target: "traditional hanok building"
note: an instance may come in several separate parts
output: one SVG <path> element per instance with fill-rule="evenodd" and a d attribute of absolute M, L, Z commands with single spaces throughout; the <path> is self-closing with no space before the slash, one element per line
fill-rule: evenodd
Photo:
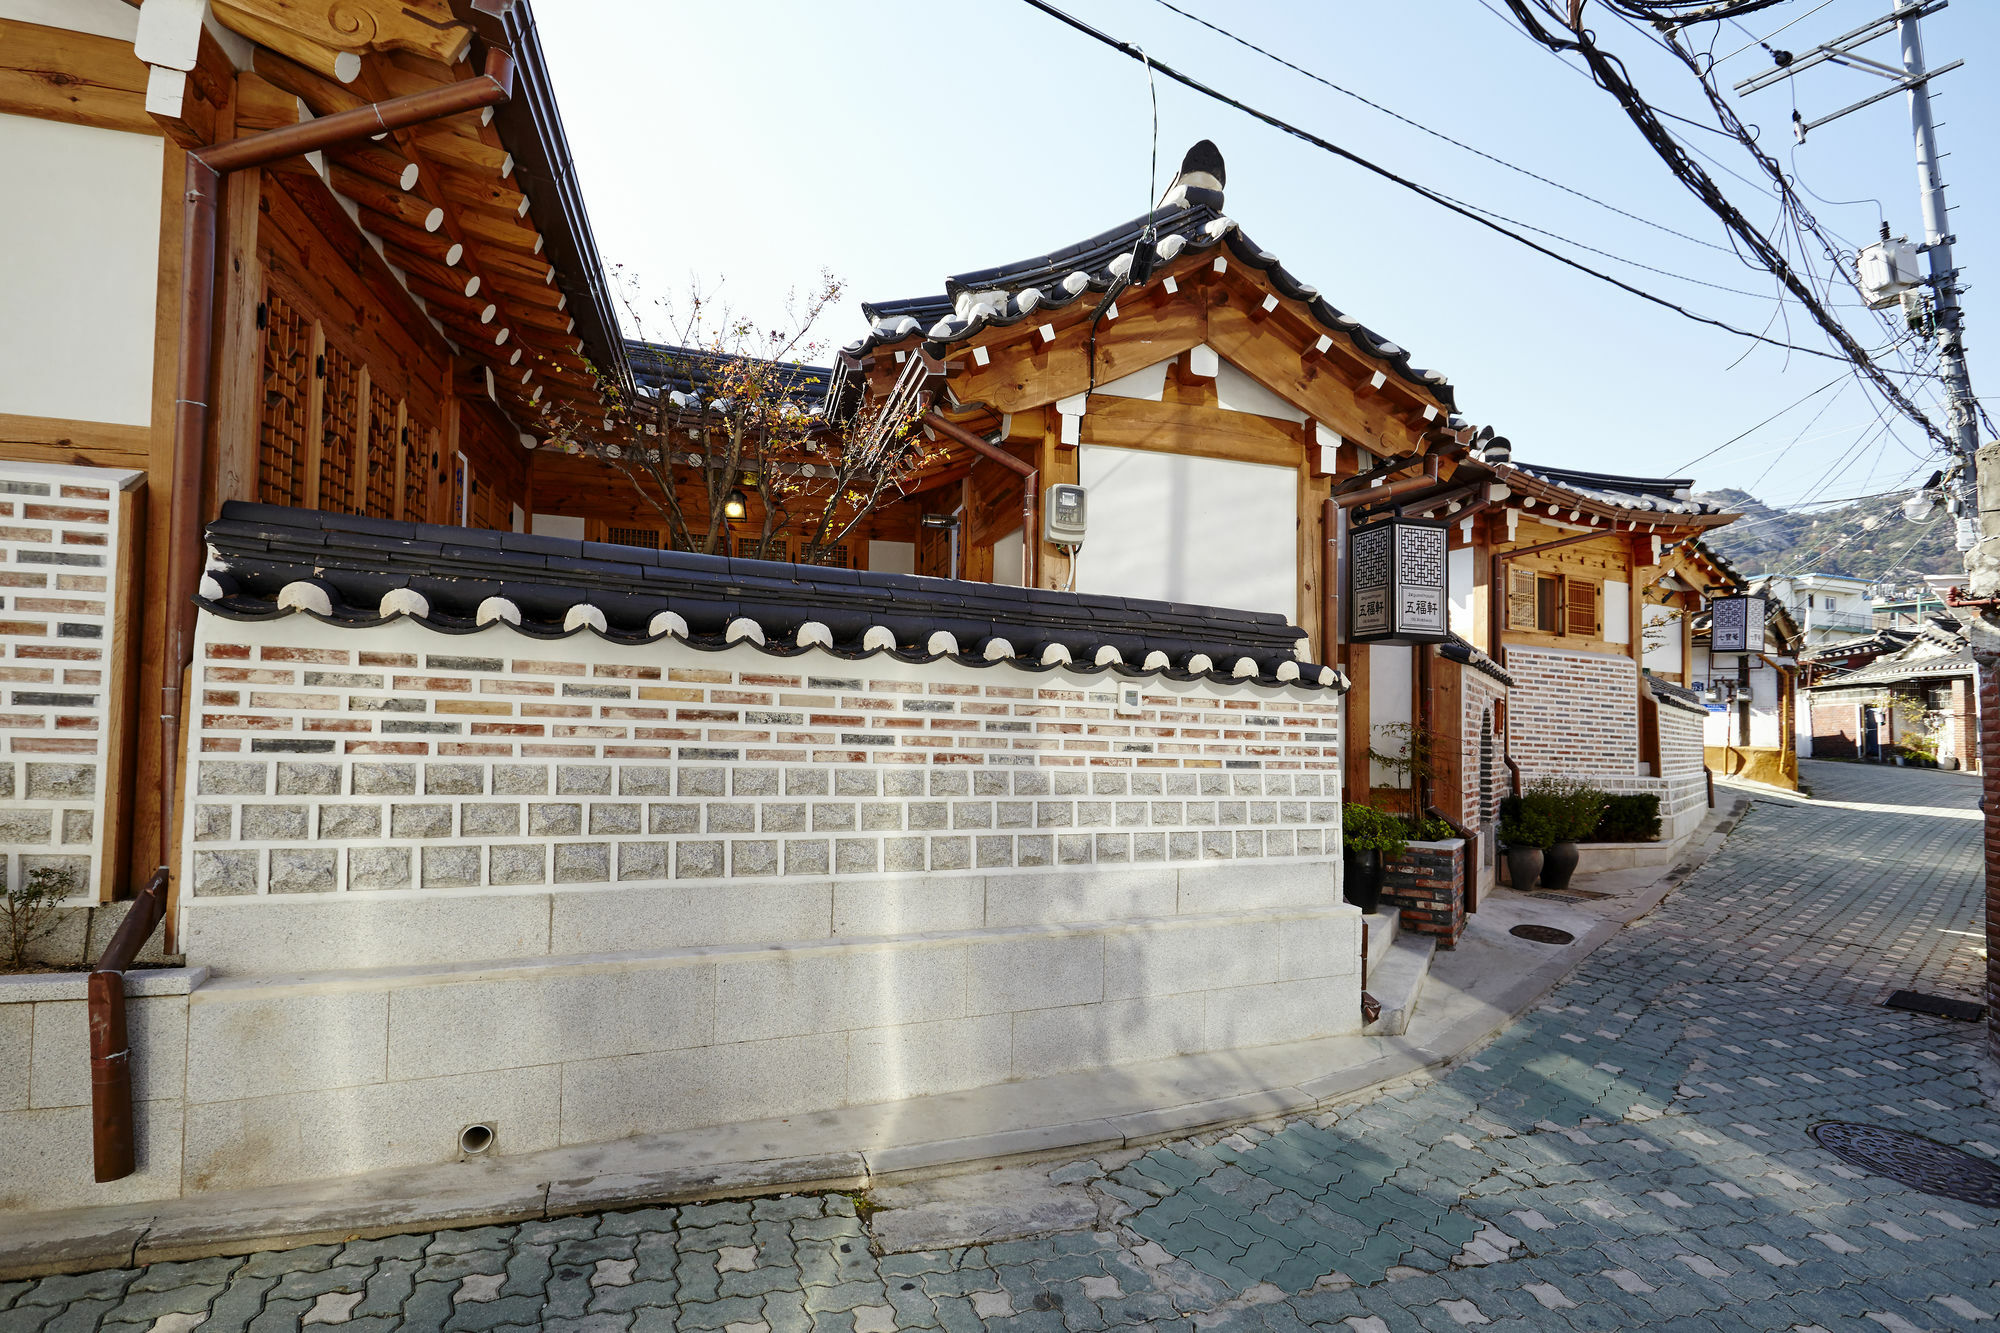
<path fill-rule="evenodd" d="M 1817 680 L 1803 692 L 1810 719 L 1812 755 L 1820 758 L 1882 760 L 1922 757 L 1947 768 L 1979 771 L 1978 670 L 1963 631 L 1950 614 L 1934 614 L 1917 630 L 1881 630 L 1871 637 L 1830 647 L 1811 657 Z"/>

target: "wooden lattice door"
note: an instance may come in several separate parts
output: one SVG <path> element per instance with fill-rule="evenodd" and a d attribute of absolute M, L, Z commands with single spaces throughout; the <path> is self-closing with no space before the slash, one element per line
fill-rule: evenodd
<path fill-rule="evenodd" d="M 312 318 L 275 290 L 268 293 L 263 315 L 265 332 L 256 498 L 266 504 L 297 507 L 305 504 L 314 328 Z"/>
<path fill-rule="evenodd" d="M 318 509 L 347 513 L 357 512 L 356 498 L 361 404 L 361 370 L 355 361 L 330 343 L 321 357 L 322 399 Z"/>
<path fill-rule="evenodd" d="M 372 379 L 369 385 L 365 459 L 365 513 L 371 517 L 392 518 L 396 516 L 398 468 L 405 450 L 398 399 Z"/>

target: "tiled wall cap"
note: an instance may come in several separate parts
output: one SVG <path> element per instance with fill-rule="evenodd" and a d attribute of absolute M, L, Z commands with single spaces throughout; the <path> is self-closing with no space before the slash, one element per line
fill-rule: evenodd
<path fill-rule="evenodd" d="M 218 600 L 228 595 L 228 591 L 212 572 L 205 572 L 200 580 L 199 593 L 201 597 L 213 600 Z"/>
<path fill-rule="evenodd" d="M 883 626 L 877 625 L 869 628 L 863 638 L 863 649 L 867 651 L 884 649 L 893 651 L 898 645 L 894 632 Z"/>
<path fill-rule="evenodd" d="M 1214 666 L 1213 660 L 1205 653 L 1195 653 L 1188 658 L 1185 669 L 1192 674 L 1202 674 L 1213 670 Z"/>
<path fill-rule="evenodd" d="M 932 633 L 927 640 L 927 652 L 933 655 L 955 655 L 960 651 L 956 637 L 948 631 L 940 630 Z"/>
<path fill-rule="evenodd" d="M 1275 672 L 1276 678 L 1283 682 L 1290 682 L 1299 679 L 1301 674 L 1299 663 L 1295 661 L 1284 661 L 1279 664 Z"/>
<path fill-rule="evenodd" d="M 764 645 L 766 640 L 763 628 L 755 621 L 741 616 L 730 621 L 725 630 L 725 640 L 730 643 L 748 640 L 760 646 Z"/>
<path fill-rule="evenodd" d="M 587 626 L 595 629 L 601 633 L 608 629 L 608 622 L 604 612 L 600 608 L 586 603 L 570 607 L 564 617 L 563 628 L 566 632 Z"/>
<path fill-rule="evenodd" d="M 327 616 L 332 614 L 333 604 L 331 594 L 327 588 L 315 582 L 301 580 L 286 584 L 279 592 L 277 603 L 281 608 L 308 611 Z"/>
<path fill-rule="evenodd" d="M 1258 664 L 1251 658 L 1246 656 L 1237 658 L 1232 671 L 1233 676 L 1237 678 L 1254 678 L 1260 674 Z"/>
<path fill-rule="evenodd" d="M 1323 665 L 1317 668 L 1317 678 L 1320 685 L 1330 687 L 1338 683 L 1343 683 L 1343 688 L 1345 688 L 1343 675 L 1332 667 Z"/>
<path fill-rule="evenodd" d="M 1119 649 L 1109 644 L 1099 646 L 1095 654 L 1094 663 L 1099 666 L 1122 664 L 1123 656 Z"/>
<path fill-rule="evenodd" d="M 1073 660 L 1069 649 L 1062 644 L 1056 643 L 1045 646 L 1040 659 L 1043 665 L 1067 664 Z"/>
<path fill-rule="evenodd" d="M 1171 665 L 1171 661 L 1168 655 L 1163 651 L 1155 649 L 1147 653 L 1142 664 L 1142 669 L 1150 671 L 1157 671 L 1169 669 Z"/>
<path fill-rule="evenodd" d="M 995 636 L 988 639 L 983 646 L 982 655 L 986 661 L 996 661 L 1014 657 L 1017 653 L 1014 646 L 1007 638 Z"/>
<path fill-rule="evenodd" d="M 399 588 L 391 590 L 384 595 L 379 605 L 379 614 L 385 617 L 401 613 L 415 617 L 425 617 L 429 615 L 430 607 L 428 599 L 422 594 L 411 588 Z"/>
<path fill-rule="evenodd" d="M 475 619 L 480 626 L 499 621 L 518 626 L 522 619 L 519 607 L 512 601 L 506 598 L 495 596 L 484 599 L 477 608 Z"/>
<path fill-rule="evenodd" d="M 796 644 L 801 648 L 816 645 L 831 649 L 835 646 L 831 628 L 824 624 L 816 621 L 807 621 L 798 628 L 795 638 Z"/>
<path fill-rule="evenodd" d="M 662 611 L 653 616 L 649 623 L 648 634 L 654 636 L 669 634 L 685 638 L 689 635 L 689 623 L 679 614 L 672 611 Z"/>

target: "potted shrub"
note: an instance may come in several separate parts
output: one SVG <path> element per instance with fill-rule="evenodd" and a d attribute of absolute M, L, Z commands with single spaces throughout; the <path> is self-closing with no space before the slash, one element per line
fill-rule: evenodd
<path fill-rule="evenodd" d="M 1553 843 L 1555 830 L 1544 809 L 1521 798 L 1509 797 L 1502 802 L 1498 835 L 1504 845 L 1510 885 L 1524 891 L 1534 887 L 1542 874 L 1545 848 Z"/>
<path fill-rule="evenodd" d="M 1535 780 L 1524 796 L 1524 802 L 1544 811 L 1553 839 L 1546 849 L 1540 880 L 1541 888 L 1566 889 L 1579 861 L 1578 841 L 1589 837 L 1602 817 L 1607 799 L 1606 793 L 1580 780 L 1566 777 L 1547 777 Z"/>
<path fill-rule="evenodd" d="M 1937 742 L 1934 736 L 1922 734 L 1907 735 L 1902 742 L 1902 749 L 1913 766 L 1934 767 L 1937 761 Z"/>
<path fill-rule="evenodd" d="M 1344 895 L 1346 901 L 1371 914 L 1377 909 L 1386 860 L 1404 853 L 1408 845 L 1407 826 L 1401 818 L 1355 803 L 1346 803 L 1343 808 L 1343 827 Z"/>

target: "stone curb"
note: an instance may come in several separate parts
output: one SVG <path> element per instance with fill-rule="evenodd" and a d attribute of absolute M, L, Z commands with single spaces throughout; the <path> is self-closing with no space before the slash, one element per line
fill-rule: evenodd
<path fill-rule="evenodd" d="M 1203 1131 L 1325 1109 L 1389 1082 L 1460 1060 L 1499 1033 L 1627 925 L 1649 913 L 1723 845 L 1757 796 L 1742 792 L 1731 809 L 1711 815 L 1691 838 L 1687 854 L 1638 895 L 1623 914 L 1599 921 L 1565 951 L 1522 973 L 1478 1012 L 1418 1042 L 1405 1037 L 1377 1039 L 1383 1053 L 1348 1068 L 1290 1085 L 1126 1114 L 866 1149 L 726 1162 L 693 1162 L 640 1171 L 612 1170 L 553 1180 L 526 1157 L 150 1203 L 0 1217 L 0 1281 L 449 1229 L 505 1224 L 587 1212 L 777 1194 L 849 1191 L 982 1165 L 1146 1146 Z"/>

